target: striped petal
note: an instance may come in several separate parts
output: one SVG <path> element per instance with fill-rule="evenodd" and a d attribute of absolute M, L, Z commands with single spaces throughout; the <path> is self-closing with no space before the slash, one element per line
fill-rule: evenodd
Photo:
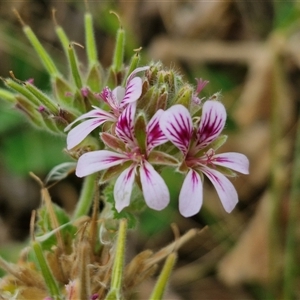
<path fill-rule="evenodd" d="M 70 131 L 67 136 L 67 149 L 69 150 L 73 148 L 77 145 L 84 140 L 84 138 L 88 136 L 88 134 L 92 132 L 93 130 L 107 121 L 115 121 L 115 117 L 109 113 L 103 110 L 97 108 L 81 116 L 74 121 L 65 128 L 65 131 L 69 130 L 75 122 L 88 118 L 92 118 L 81 123 L 75 127 L 71 130 Z"/>
<path fill-rule="evenodd" d="M 69 130 L 74 124 L 81 120 L 91 118 L 114 118 L 110 113 L 101 109 L 97 107 L 93 106 L 94 108 L 94 109 L 84 114 L 77 118 L 71 123 L 66 126 L 64 130 L 65 132 Z"/>
<path fill-rule="evenodd" d="M 229 168 L 235 171 L 239 172 L 243 174 L 249 174 L 249 161 L 247 157 L 240 153 L 230 152 L 228 153 L 224 153 L 215 155 L 213 159 L 213 164 Z"/>
<path fill-rule="evenodd" d="M 203 185 L 200 176 L 197 172 L 192 169 L 190 169 L 183 183 L 179 196 L 179 210 L 181 214 L 185 217 L 189 217 L 194 215 L 199 212 L 202 205 L 203 199 Z"/>
<path fill-rule="evenodd" d="M 115 206 L 117 211 L 119 212 L 130 204 L 130 200 L 134 181 L 135 177 L 135 171 L 136 167 L 132 166 L 130 166 L 130 167 L 126 169 L 121 173 L 116 182 L 114 188 L 114 192 Z"/>
<path fill-rule="evenodd" d="M 160 118 L 160 127 L 163 132 L 168 139 L 185 154 L 187 153 L 192 135 L 193 126 L 192 119 L 188 110 L 182 105 L 175 105 L 170 108 L 164 112 Z"/>
<path fill-rule="evenodd" d="M 201 171 L 207 176 L 214 186 L 217 192 L 223 206 L 226 212 L 229 213 L 232 211 L 238 202 L 238 196 L 235 188 L 228 178 L 221 173 L 213 169 L 207 168 L 208 167 L 203 167 L 202 166 Z"/>
<path fill-rule="evenodd" d="M 225 124 L 227 115 L 225 108 L 223 104 L 219 102 L 214 100 L 210 100 L 205 102 L 203 106 L 202 114 L 199 127 L 197 131 L 197 143 L 196 145 L 197 149 L 201 149 L 205 147 L 213 141 L 219 136 L 223 129 Z"/>
<path fill-rule="evenodd" d="M 140 72 L 148 70 L 151 67 L 147 66 L 143 66 L 145 67 L 139 67 L 132 71 L 132 73 L 128 76 L 127 81 L 126 85 L 127 84 L 128 86 L 129 81 L 131 81 L 135 76 L 138 72 Z"/>
<path fill-rule="evenodd" d="M 148 153 L 154 148 L 168 141 L 168 140 L 160 128 L 159 122 L 160 118 L 163 113 L 163 109 L 162 111 L 161 109 L 156 112 L 147 125 L 146 129 L 147 137 L 147 151 Z"/>
<path fill-rule="evenodd" d="M 91 174 L 96 172 L 104 170 L 116 165 L 121 164 L 128 160 L 127 156 L 123 154 L 118 153 L 106 150 L 100 150 L 98 151 L 94 151 L 83 154 L 79 159 L 77 164 L 76 171 L 76 175 L 79 177 L 83 177 Z"/>
<path fill-rule="evenodd" d="M 125 105 L 133 102 L 137 100 L 141 96 L 142 90 L 142 79 L 138 77 L 136 77 L 134 78 L 128 82 L 127 86 L 126 84 L 125 94 L 120 104 L 121 107 L 125 106 Z"/>
<path fill-rule="evenodd" d="M 155 210 L 161 210 L 165 208 L 168 204 L 170 200 L 169 190 L 163 179 L 153 167 L 151 164 L 144 160 L 144 164 L 140 168 L 140 176 L 142 188 L 143 193 L 146 204 L 151 208 Z"/>
<path fill-rule="evenodd" d="M 134 120 L 136 108 L 136 103 L 131 103 L 131 104 L 127 106 L 118 119 L 115 130 L 118 137 L 124 142 L 130 145 L 134 144 L 135 143 L 134 132 Z"/>

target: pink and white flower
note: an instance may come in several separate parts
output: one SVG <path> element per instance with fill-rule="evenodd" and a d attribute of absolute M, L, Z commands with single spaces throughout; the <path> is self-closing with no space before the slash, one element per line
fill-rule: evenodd
<path fill-rule="evenodd" d="M 76 170 L 76 176 L 81 177 L 117 166 L 124 167 L 117 172 L 119 176 L 116 181 L 114 188 L 114 196 L 117 210 L 120 211 L 125 207 L 129 205 L 133 186 L 136 176 L 139 177 L 145 201 L 150 208 L 157 210 L 161 210 L 167 206 L 170 198 L 168 188 L 162 178 L 152 165 L 151 156 L 164 158 L 164 154 L 157 151 L 153 151 L 154 148 L 168 141 L 159 127 L 159 119 L 163 111 L 159 109 L 146 126 L 145 148 L 140 147 L 135 137 L 134 127 L 135 125 L 134 120 L 136 109 L 136 101 L 126 107 L 120 116 L 116 124 L 116 137 L 107 133 L 103 133 L 102 140 L 110 147 L 116 151 L 106 150 L 102 150 L 85 153 L 79 158 Z"/>
<path fill-rule="evenodd" d="M 75 120 L 66 127 L 65 130 L 66 131 L 70 130 L 67 136 L 67 149 L 69 150 L 73 148 L 85 139 L 92 131 L 106 122 L 116 122 L 118 118 L 127 105 L 134 102 L 138 100 L 141 95 L 142 91 L 142 79 L 139 77 L 134 77 L 137 73 L 148 69 L 150 68 L 147 66 L 135 69 L 130 75 L 129 75 L 127 79 L 125 88 L 120 86 L 117 87 L 111 91 L 108 87 L 105 87 L 99 96 L 103 101 L 107 103 L 111 111 L 108 112 L 98 107 L 93 106 L 94 109 L 82 115 Z M 74 124 L 82 120 L 86 120 L 72 129 L 70 129 Z"/>
<path fill-rule="evenodd" d="M 215 150 L 208 146 L 217 139 L 223 130 L 227 118 L 225 107 L 220 102 L 211 100 L 205 102 L 202 109 L 202 114 L 198 128 L 194 129 L 192 117 L 187 109 L 181 105 L 174 105 L 162 114 L 160 121 L 160 127 L 165 135 L 182 153 L 184 157 L 184 161 L 181 167 L 188 170 L 181 189 L 179 197 L 179 208 L 180 212 L 183 216 L 188 217 L 198 213 L 202 205 L 203 199 L 203 185 L 202 180 L 203 174 L 212 182 L 218 194 L 225 211 L 230 213 L 238 202 L 238 196 L 234 187 L 224 174 L 217 167 L 222 167 L 245 174 L 249 174 L 249 162 L 246 156 L 242 154 L 233 152 L 219 154 L 215 154 Z"/>

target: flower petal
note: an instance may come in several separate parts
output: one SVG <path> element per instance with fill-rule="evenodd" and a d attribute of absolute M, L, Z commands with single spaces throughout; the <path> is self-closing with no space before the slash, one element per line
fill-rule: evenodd
<path fill-rule="evenodd" d="M 185 154 L 187 153 L 192 135 L 193 126 L 192 119 L 188 110 L 182 105 L 175 105 L 170 108 L 164 112 L 160 118 L 160 127 L 163 132 L 168 139 Z"/>
<path fill-rule="evenodd" d="M 238 196 L 235 188 L 228 178 L 221 173 L 215 170 L 205 167 L 201 167 L 201 171 L 207 176 L 214 186 L 217 192 L 223 206 L 226 212 L 230 213 L 234 208 L 238 202 Z"/>
<path fill-rule="evenodd" d="M 140 176 L 143 193 L 146 204 L 151 208 L 157 210 L 161 210 L 165 208 L 168 204 L 170 200 L 169 190 L 163 179 L 153 167 L 151 164 L 144 160 L 144 164 L 140 168 Z"/>
<path fill-rule="evenodd" d="M 98 151 L 94 151 L 83 154 L 79 159 L 77 164 L 76 171 L 76 175 L 79 177 L 83 177 L 99 171 L 104 170 L 116 165 L 121 164 L 128 160 L 129 160 L 126 155 L 106 150 L 100 150 Z"/>
<path fill-rule="evenodd" d="M 76 122 L 83 119 L 90 117 L 92 117 L 92 119 L 87 120 L 81 123 L 72 129 L 70 131 L 67 136 L 67 149 L 69 150 L 73 148 L 85 139 L 88 135 L 90 133 L 99 126 L 103 124 L 104 122 L 109 121 L 113 121 L 116 119 L 112 115 L 100 109 L 95 109 L 83 115 L 78 118 L 73 122 L 66 127 L 67 130 Z"/>
<path fill-rule="evenodd" d="M 115 206 L 117 211 L 120 212 L 123 208 L 128 206 L 130 204 L 130 200 L 134 181 L 135 177 L 135 171 L 136 167 L 134 166 L 130 166 L 130 167 L 126 169 L 121 173 L 116 182 L 114 188 L 114 192 Z"/>
<path fill-rule="evenodd" d="M 185 217 L 189 217 L 194 215 L 199 212 L 202 205 L 203 199 L 203 184 L 201 180 L 200 176 L 197 172 L 192 169 L 190 169 L 183 183 L 179 196 L 179 210 L 181 214 Z"/>
<path fill-rule="evenodd" d="M 147 125 L 146 129 L 147 137 L 147 152 L 149 153 L 153 148 L 162 144 L 168 141 L 167 137 L 164 134 L 161 129 L 159 124 L 159 120 L 164 111 L 160 109 L 156 112 Z"/>
<path fill-rule="evenodd" d="M 122 101 L 125 95 L 125 88 L 120 86 L 117 86 L 112 92 L 112 97 L 111 97 L 113 101 L 112 106 L 114 108 L 119 108 Z"/>
<path fill-rule="evenodd" d="M 249 162 L 248 158 L 244 155 L 240 153 L 230 152 L 226 153 L 224 153 L 215 155 L 213 161 L 214 164 L 217 165 L 229 168 L 235 171 L 239 172 L 243 174 L 249 174 Z"/>
<path fill-rule="evenodd" d="M 141 96 L 142 90 L 142 79 L 138 77 L 136 77 L 131 80 L 130 80 L 126 86 L 125 94 L 123 98 L 120 103 L 121 108 L 122 107 L 137 100 Z"/>
<path fill-rule="evenodd" d="M 73 148 L 85 139 L 88 135 L 91 132 L 102 124 L 104 123 L 104 121 L 100 121 L 97 119 L 92 119 L 84 121 L 75 127 L 68 133 L 67 138 L 67 149 L 69 150 Z"/>
<path fill-rule="evenodd" d="M 77 118 L 71 123 L 66 126 L 64 130 L 65 132 L 69 130 L 75 123 L 81 120 L 91 118 L 97 118 L 102 119 L 100 118 L 108 119 L 112 119 L 112 121 L 114 117 L 108 112 L 105 111 L 99 108 L 95 107 L 94 108 L 94 109 L 84 114 Z"/>
<path fill-rule="evenodd" d="M 127 106 L 118 119 L 115 130 L 117 135 L 122 141 L 131 145 L 135 143 L 134 132 L 134 120 L 136 108 L 136 103 L 131 103 L 131 104 Z"/>
<path fill-rule="evenodd" d="M 197 131 L 197 143 L 196 148 L 200 149 L 205 147 L 213 141 L 219 136 L 223 129 L 225 124 L 227 115 L 225 108 L 223 104 L 219 102 L 214 100 L 210 100 L 205 102 L 203 106 L 202 114 L 199 127 Z"/>
<path fill-rule="evenodd" d="M 151 67 L 149 66 L 145 66 L 143 67 L 139 67 L 132 71 L 132 72 L 128 77 L 126 83 L 127 85 L 129 81 L 133 79 L 135 75 L 139 72 L 145 71 L 149 69 Z"/>

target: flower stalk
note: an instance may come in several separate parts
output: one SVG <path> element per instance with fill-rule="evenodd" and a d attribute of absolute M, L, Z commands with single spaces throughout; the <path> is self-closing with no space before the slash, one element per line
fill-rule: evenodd
<path fill-rule="evenodd" d="M 177 257 L 176 253 L 171 253 L 167 258 L 158 279 L 156 284 L 149 299 L 150 300 L 162 300 L 163 298 L 164 293 L 168 284 L 170 276 L 176 262 L 177 258 Z"/>
<path fill-rule="evenodd" d="M 82 216 L 87 215 L 91 207 L 93 201 L 95 190 L 97 177 L 97 173 L 94 173 L 84 178 L 83 184 L 80 196 L 73 215 L 73 219 L 75 220 L 81 217 Z"/>
<path fill-rule="evenodd" d="M 120 220 L 120 221 L 117 240 L 116 246 L 116 250 L 114 256 L 114 265 L 113 263 L 111 282 L 110 290 L 106 298 L 106 300 L 115 299 L 121 299 L 122 287 L 122 282 L 124 270 L 125 247 L 126 245 L 127 224 L 127 220 L 125 219 Z"/>

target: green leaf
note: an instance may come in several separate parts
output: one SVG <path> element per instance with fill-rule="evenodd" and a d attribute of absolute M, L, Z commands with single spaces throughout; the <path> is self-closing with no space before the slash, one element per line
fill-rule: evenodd
<path fill-rule="evenodd" d="M 76 162 L 66 162 L 56 166 L 50 171 L 45 180 L 45 182 L 46 186 L 49 182 L 54 181 L 59 181 L 67 177 L 71 173 L 75 170 L 76 166 Z"/>

